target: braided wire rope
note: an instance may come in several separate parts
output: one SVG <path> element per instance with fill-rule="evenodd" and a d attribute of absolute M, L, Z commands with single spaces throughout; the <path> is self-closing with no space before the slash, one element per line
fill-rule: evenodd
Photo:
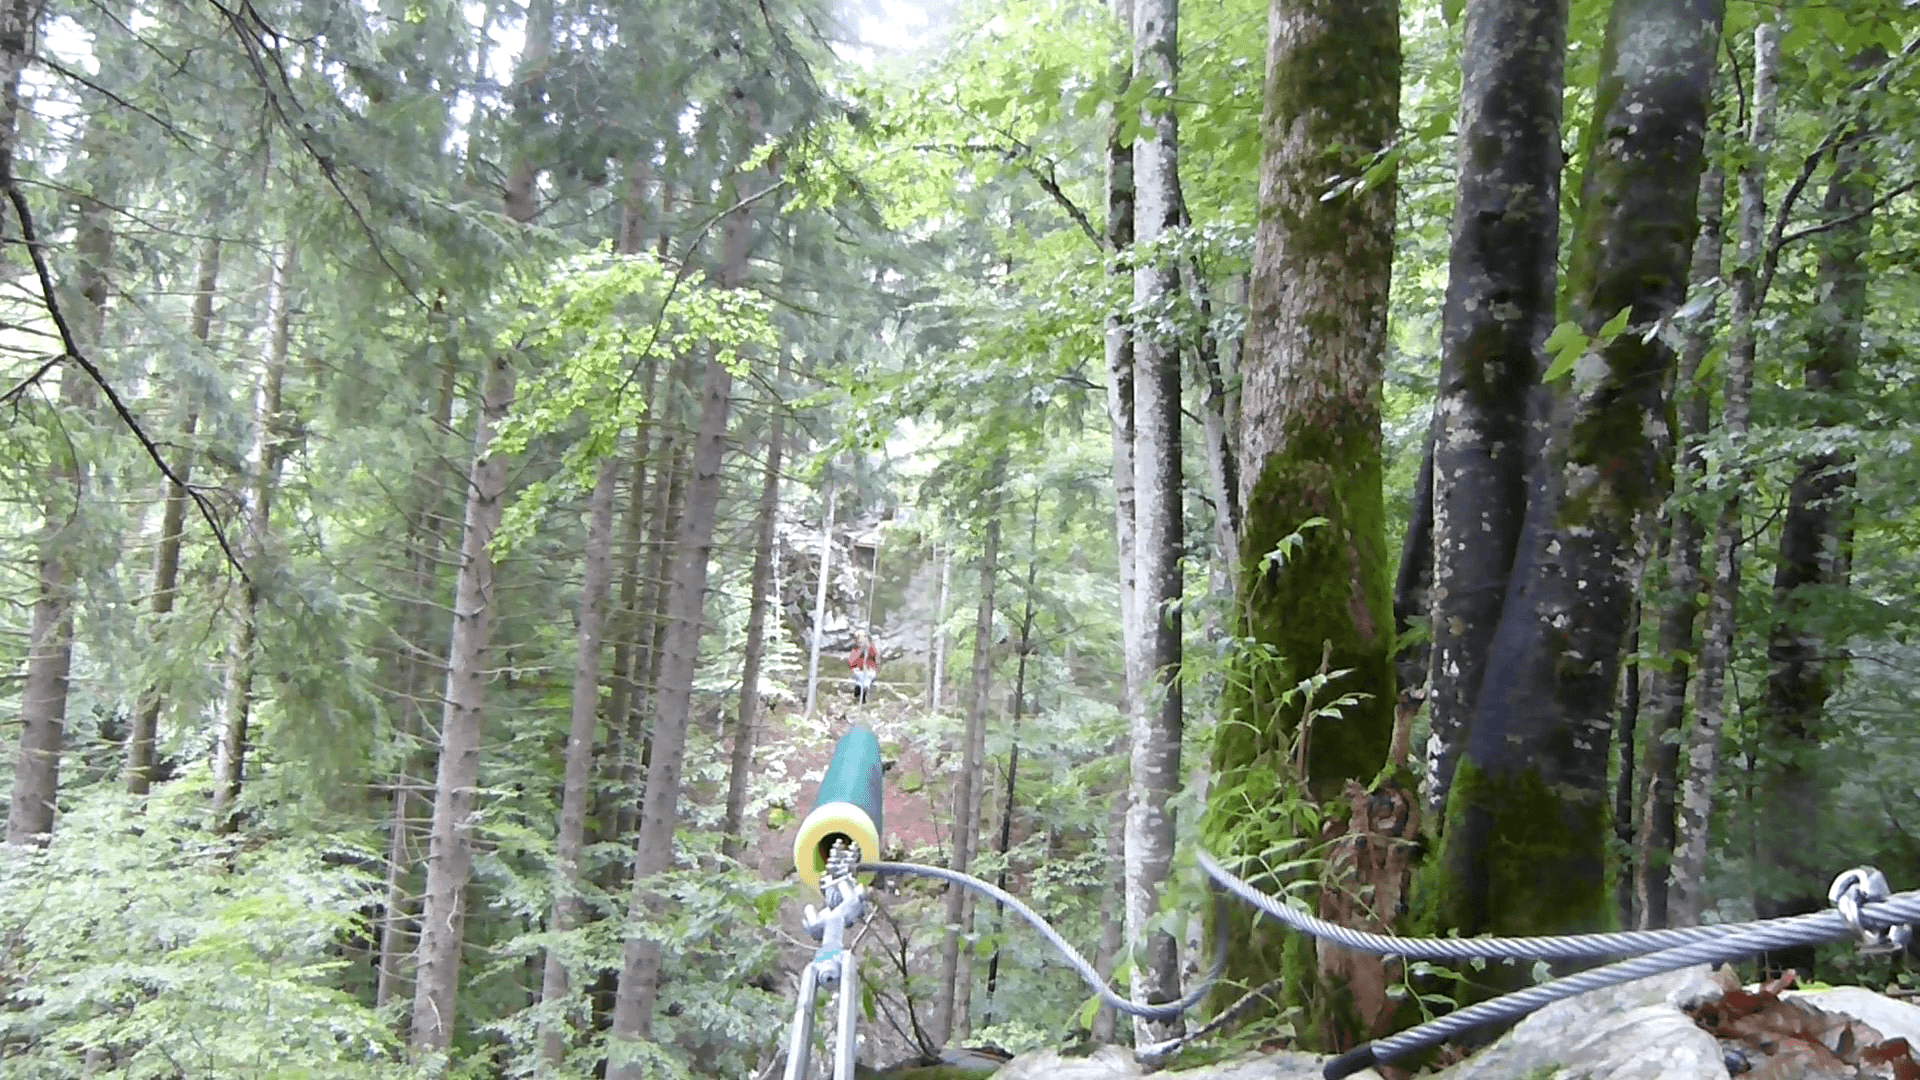
<path fill-rule="evenodd" d="M 1855 919 L 1837 909 L 1775 919 L 1669 930 L 1526 938 L 1406 938 L 1351 930 L 1289 908 L 1281 899 L 1265 894 L 1229 872 L 1205 852 L 1198 853 L 1199 864 L 1223 889 L 1291 928 L 1362 951 L 1422 959 L 1530 959 L 1542 956 L 1589 957 L 1657 949 L 1635 958 L 1581 972 L 1478 1003 L 1340 1055 L 1327 1063 L 1323 1074 L 1330 1080 L 1338 1080 L 1370 1065 L 1391 1060 L 1476 1027 L 1524 1016 L 1550 1003 L 1582 993 L 1675 970 L 1698 963 L 1730 960 L 1788 946 L 1831 942 L 1861 935 L 1876 937 L 1897 926 L 1920 920 L 1920 891 L 1868 898 L 1848 897 Z"/>
<path fill-rule="evenodd" d="M 856 869 L 883 875 L 908 875 L 940 880 L 966 888 L 1004 905 L 1031 925 L 1061 954 L 1088 985 L 1094 989 L 1102 1002 L 1122 1013 L 1151 1020 L 1166 1020 L 1179 1016 L 1197 1004 L 1211 991 L 1224 969 L 1227 956 L 1227 943 L 1224 935 L 1219 935 L 1212 970 L 1200 984 L 1178 1000 L 1166 1003 L 1140 1004 L 1114 993 L 1094 966 L 1041 916 L 1012 894 L 982 879 L 941 867 L 899 862 L 863 862 Z"/>

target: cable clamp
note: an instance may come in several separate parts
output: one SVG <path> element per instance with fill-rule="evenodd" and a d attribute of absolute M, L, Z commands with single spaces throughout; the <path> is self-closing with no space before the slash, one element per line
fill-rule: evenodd
<path fill-rule="evenodd" d="M 1859 947 L 1862 954 L 1873 955 L 1895 952 L 1905 948 L 1912 939 L 1913 930 L 1910 924 L 1896 923 L 1877 929 L 1863 921 L 1860 906 L 1888 899 L 1891 895 L 1887 880 L 1878 869 L 1863 865 L 1844 872 L 1835 878 L 1829 889 L 1828 898 L 1849 925 L 1859 936 Z"/>

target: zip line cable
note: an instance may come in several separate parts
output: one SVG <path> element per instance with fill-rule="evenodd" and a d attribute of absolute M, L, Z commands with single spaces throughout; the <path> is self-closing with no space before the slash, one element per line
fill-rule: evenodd
<path fill-rule="evenodd" d="M 1920 918 L 1920 890 L 1891 894 L 1884 876 L 1872 867 L 1856 867 L 1837 876 L 1828 891 L 1829 910 L 1781 918 L 1660 930 L 1509 938 L 1417 938 L 1359 931 L 1320 919 L 1250 885 L 1201 849 L 1196 862 L 1215 885 L 1218 905 L 1231 895 L 1290 928 L 1350 949 L 1406 959 L 1506 961 L 1634 955 L 1631 959 L 1583 971 L 1465 1007 L 1392 1036 L 1370 1042 L 1328 1060 L 1323 1076 L 1337 1080 L 1480 1026 L 1517 1019 L 1557 1000 L 1705 962 L 1732 960 L 1780 948 L 1855 939 L 1866 955 L 1905 949 Z M 852 1039 L 853 960 L 841 934 L 866 908 L 862 887 L 851 879 L 855 872 L 928 878 L 974 891 L 1009 909 L 1036 928 L 1107 1006 L 1127 1015 L 1160 1021 L 1177 1017 L 1207 997 L 1222 976 L 1229 948 L 1225 934 L 1217 934 L 1213 969 L 1201 983 L 1177 1001 L 1140 1004 L 1118 994 L 1076 948 L 1019 898 L 988 881 L 942 867 L 880 860 L 881 763 L 878 741 L 869 729 L 857 727 L 844 736 L 822 782 L 820 797 L 795 839 L 795 864 L 804 883 L 828 896 L 828 910 L 807 909 L 806 923 L 823 944 L 803 983 L 791 1046 L 798 1055 L 810 1036 L 812 1000 L 817 986 L 841 986 L 843 1038 Z M 842 1049 L 836 1062 L 836 1080 L 850 1080 L 851 1056 Z M 789 1057 L 789 1078 L 796 1077 L 797 1059 Z"/>

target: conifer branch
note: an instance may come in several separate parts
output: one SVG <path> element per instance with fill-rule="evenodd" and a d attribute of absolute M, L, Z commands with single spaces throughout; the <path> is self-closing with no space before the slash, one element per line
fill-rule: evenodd
<path fill-rule="evenodd" d="M 59 303 L 41 242 L 37 237 L 30 208 L 13 175 L 10 155 L 0 153 L 0 182 L 17 216 L 23 242 L 29 253 L 42 293 L 43 302 L 60 336 L 65 353 L 42 367 L 32 378 L 37 379 L 58 362 L 71 360 L 102 390 L 122 424 L 132 433 L 164 477 L 188 495 L 211 530 L 215 540 L 228 562 L 243 581 L 251 585 L 250 578 L 217 519 L 209 500 L 174 471 L 154 441 L 105 375 L 82 351 Z"/>

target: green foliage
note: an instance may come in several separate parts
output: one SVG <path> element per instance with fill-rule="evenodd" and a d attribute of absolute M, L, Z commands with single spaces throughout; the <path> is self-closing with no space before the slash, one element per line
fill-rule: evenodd
<path fill-rule="evenodd" d="M 6 944 L 0 952 L 0 988 L 9 1007 L 0 1012 L 0 1045 L 7 1045 L 8 1075 L 41 1080 L 84 1076 L 123 1078 L 276 1076 L 375 1080 L 410 1075 L 398 1063 L 398 1047 L 384 1019 L 337 984 L 352 960 L 346 944 L 365 930 L 362 910 L 378 881 L 359 869 L 369 853 L 310 837 L 279 837 L 263 847 L 218 842 L 199 830 L 193 789 L 174 788 L 138 816 L 114 799 L 88 799 L 69 814 L 46 851 L 14 852 L 0 868 L 0 921 Z"/>

